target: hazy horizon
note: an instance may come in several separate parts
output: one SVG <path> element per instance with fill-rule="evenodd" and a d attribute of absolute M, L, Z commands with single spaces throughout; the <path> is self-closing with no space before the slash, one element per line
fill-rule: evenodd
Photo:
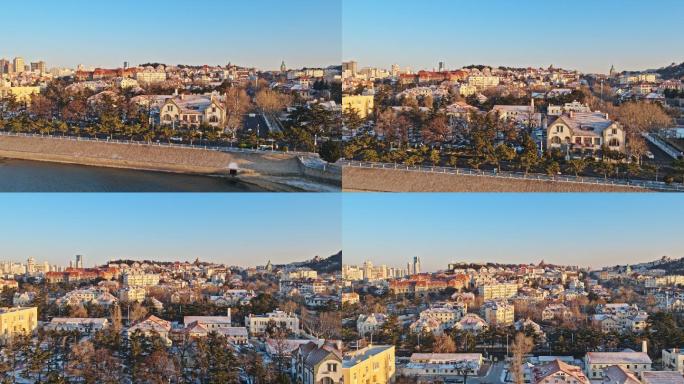
<path fill-rule="evenodd" d="M 411 0 L 381 0 L 370 2 L 359 0 L 345 0 L 342 13 L 343 17 L 342 57 L 344 61 L 356 60 L 359 67 L 380 67 L 387 68 L 396 63 L 403 69 L 410 66 L 413 70 L 438 68 L 438 61 L 443 61 L 449 70 L 473 64 L 478 65 L 545 68 L 549 66 L 576 69 L 586 73 L 608 73 L 612 64 L 617 71 L 655 69 L 684 61 L 684 41 L 679 38 L 681 34 L 679 20 L 684 12 L 684 3 L 676 0 L 659 0 L 646 3 L 640 0 L 619 0 L 556 2 L 537 0 L 518 2 L 490 0 L 485 7 L 482 3 L 446 0 L 434 0 L 417 3 Z M 643 19 L 644 11 L 660 11 L 657 18 Z M 659 30 L 656 37 L 648 30 Z"/>
<path fill-rule="evenodd" d="M 225 65 L 229 62 L 247 67 L 255 67 L 266 70 L 277 70 L 284 59 L 288 68 L 319 67 L 339 64 L 341 60 L 341 0 L 324 1 L 306 0 L 295 0 L 284 2 L 273 0 L 259 0 L 258 5 L 253 2 L 230 2 L 211 0 L 193 6 L 178 0 L 152 0 L 146 1 L 120 0 L 115 3 L 78 0 L 47 1 L 37 0 L 28 5 L 21 2 L 3 3 L 3 29 L 17 32 L 0 34 L 0 58 L 23 57 L 27 63 L 42 60 L 50 67 L 75 67 L 79 65 L 109 68 L 122 67 L 124 60 L 134 65 L 150 62 L 193 65 Z"/>
<path fill-rule="evenodd" d="M 684 257 L 684 245 L 679 241 L 684 226 L 681 222 L 684 212 L 684 198 L 674 194 L 614 194 L 606 193 L 566 194 L 562 193 L 542 194 L 500 194 L 480 193 L 472 194 L 413 193 L 409 194 L 381 194 L 345 195 L 343 202 L 343 264 L 360 264 L 369 259 L 372 263 L 404 268 L 413 256 L 420 256 L 424 271 L 444 270 L 450 262 L 494 262 L 516 264 L 536 264 L 543 260 L 548 263 L 596 268 L 611 265 L 652 261 L 665 255 L 675 258 Z"/>
<path fill-rule="evenodd" d="M 113 259 L 125 259 L 171 261 L 193 261 L 198 257 L 202 260 L 234 265 L 250 266 L 263 265 L 269 260 L 276 264 L 307 260 L 316 256 L 327 257 L 341 250 L 341 197 L 334 194 L 238 193 L 202 194 L 165 193 L 121 194 L 117 193 L 95 194 L 55 194 L 9 194 L 0 200 L 0 209 L 8 219 L 0 223 L 0 261 L 25 262 L 28 257 L 34 257 L 36 261 L 65 266 L 78 254 L 84 255 L 86 267 L 101 264 Z"/>

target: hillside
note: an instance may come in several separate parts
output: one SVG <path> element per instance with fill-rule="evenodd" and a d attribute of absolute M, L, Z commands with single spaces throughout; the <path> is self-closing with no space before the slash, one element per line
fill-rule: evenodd
<path fill-rule="evenodd" d="M 658 73 L 664 80 L 671 79 L 679 79 L 684 77 L 684 61 L 683 63 L 677 64 L 673 63 L 669 66 L 660 68 L 652 71 Z"/>
<path fill-rule="evenodd" d="M 684 274 L 684 258 L 674 259 L 664 258 L 652 263 L 646 269 L 661 269 L 666 271 L 666 274 L 671 275 Z"/>
<path fill-rule="evenodd" d="M 321 258 L 317 256 L 313 259 L 302 262 L 291 263 L 283 266 L 284 267 L 299 267 L 308 268 L 312 269 L 316 271 L 320 274 L 333 273 L 338 273 L 341 271 L 342 263 L 342 251 L 339 252 L 326 258 Z"/>

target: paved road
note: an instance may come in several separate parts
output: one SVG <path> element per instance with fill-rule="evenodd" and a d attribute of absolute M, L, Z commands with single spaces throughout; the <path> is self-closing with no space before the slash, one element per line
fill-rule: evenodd
<path fill-rule="evenodd" d="M 243 127 L 246 130 L 258 131 L 258 136 L 264 138 L 268 136 L 269 131 L 268 126 L 262 114 L 249 114 L 245 116 Z"/>
<path fill-rule="evenodd" d="M 500 361 L 493 364 L 493 365 L 486 376 L 482 378 L 476 378 L 468 379 L 468 384 L 497 384 L 502 383 L 501 379 L 501 375 L 504 369 L 504 362 Z"/>

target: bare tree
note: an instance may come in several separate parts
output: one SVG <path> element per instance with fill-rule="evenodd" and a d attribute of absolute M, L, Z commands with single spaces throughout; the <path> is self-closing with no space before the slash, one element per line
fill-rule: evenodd
<path fill-rule="evenodd" d="M 511 349 L 512 349 L 513 356 L 510 363 L 509 370 L 513 376 L 513 382 L 516 384 L 524 384 L 524 368 L 523 364 L 525 355 L 531 351 L 534 345 L 533 340 L 522 332 L 518 332 L 515 337 L 515 339 Z"/>

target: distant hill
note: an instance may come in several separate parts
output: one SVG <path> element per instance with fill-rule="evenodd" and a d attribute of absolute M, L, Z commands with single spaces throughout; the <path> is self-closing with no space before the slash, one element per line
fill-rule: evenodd
<path fill-rule="evenodd" d="M 660 68 L 652 71 L 659 74 L 664 80 L 671 79 L 677 79 L 684 78 L 684 61 L 683 63 L 677 64 L 673 63 L 669 66 Z"/>
<path fill-rule="evenodd" d="M 654 262 L 647 264 L 647 269 L 660 269 L 665 270 L 667 274 L 684 274 L 684 258 L 674 259 L 663 257 L 663 258 Z"/>
<path fill-rule="evenodd" d="M 340 273 L 342 265 L 342 251 L 339 252 L 326 258 L 321 258 L 317 256 L 313 259 L 302 262 L 298 262 L 292 263 L 286 265 L 282 265 L 282 267 L 286 267 L 309 268 L 316 271 L 321 274 L 328 273 Z"/>

